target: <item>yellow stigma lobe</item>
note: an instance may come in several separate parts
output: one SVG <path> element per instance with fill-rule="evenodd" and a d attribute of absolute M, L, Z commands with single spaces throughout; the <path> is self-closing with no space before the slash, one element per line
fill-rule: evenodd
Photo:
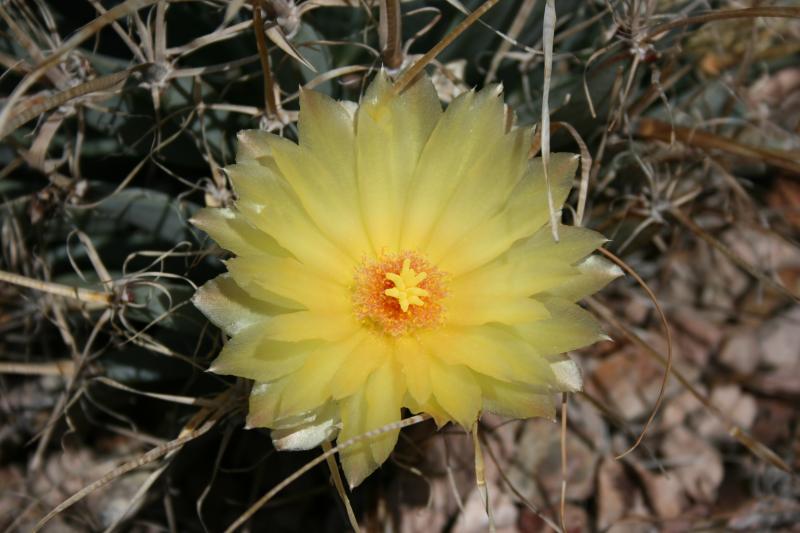
<path fill-rule="evenodd" d="M 408 311 L 410 305 L 422 306 L 426 303 L 419 297 L 430 295 L 428 291 L 417 285 L 427 278 L 427 273 L 423 272 L 416 273 L 410 266 L 410 259 L 406 258 L 403 262 L 400 274 L 390 272 L 385 274 L 386 279 L 394 283 L 395 287 L 385 290 L 383 294 L 397 299 L 401 308 L 404 313 Z"/>

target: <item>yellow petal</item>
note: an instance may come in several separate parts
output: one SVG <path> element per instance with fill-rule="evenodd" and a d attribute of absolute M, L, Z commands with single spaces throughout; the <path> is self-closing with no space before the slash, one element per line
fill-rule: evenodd
<path fill-rule="evenodd" d="M 242 130 L 237 135 L 237 146 L 236 161 L 241 162 L 249 160 L 262 161 L 271 157 L 271 152 L 267 140 L 273 135 L 263 130 Z"/>
<path fill-rule="evenodd" d="M 236 208 L 249 219 L 254 219 L 263 214 L 265 207 L 277 202 L 273 195 L 278 195 L 278 202 L 294 204 L 292 206 L 300 212 L 293 215 L 299 218 L 303 214 L 302 210 L 298 209 L 297 200 L 281 173 L 272 157 L 261 160 L 245 159 L 224 169 L 232 184 L 236 197 Z"/>
<path fill-rule="evenodd" d="M 539 320 L 549 317 L 549 313 L 543 304 L 534 299 L 525 297 L 493 297 L 484 293 L 476 293 L 468 291 L 454 291 L 447 299 L 448 324 L 454 326 L 473 326 L 491 323 L 516 324 Z"/>
<path fill-rule="evenodd" d="M 252 226 L 242 215 L 230 209 L 224 208 L 217 209 L 205 208 L 198 211 L 192 218 L 190 222 L 204 231 L 220 246 L 238 255 L 257 255 L 266 253 L 277 256 L 285 256 L 289 254 L 270 236 Z"/>
<path fill-rule="evenodd" d="M 469 310 L 480 306 L 481 302 L 487 302 L 486 307 L 497 305 L 509 296 L 530 296 L 545 293 L 555 294 L 568 293 L 568 287 L 574 287 L 573 291 L 593 285 L 580 268 L 571 264 L 587 255 L 606 240 L 601 235 L 588 229 L 562 226 L 560 232 L 560 242 L 554 242 L 549 227 L 542 228 L 532 236 L 519 243 L 490 263 L 466 274 L 457 277 L 451 284 L 452 295 L 448 307 L 453 309 L 452 318 L 458 321 L 459 314 L 455 310 L 463 307 Z M 530 322 L 547 316 L 546 312 L 537 317 L 531 316 Z M 507 313 L 513 313 L 513 306 L 508 306 Z"/>
<path fill-rule="evenodd" d="M 365 397 L 367 409 L 366 425 L 369 430 L 379 429 L 389 424 L 398 422 L 401 418 L 402 399 L 406 391 L 401 374 L 394 361 L 387 359 L 368 379 Z M 388 457 L 396 444 L 400 429 L 395 429 L 381 434 L 370 440 L 370 447 L 373 459 L 377 465 L 381 465 Z"/>
<path fill-rule="evenodd" d="M 423 246 L 429 256 L 436 260 L 456 242 L 496 214 L 506 203 L 510 195 L 522 177 L 527 166 L 527 156 L 531 143 L 530 129 L 516 129 L 500 138 L 493 146 L 486 146 L 482 151 L 481 159 L 468 166 L 464 171 L 458 186 L 446 204 L 446 208 L 433 226 L 429 241 Z M 454 147 L 447 151 L 459 155 L 462 149 L 459 145 L 464 138 L 453 138 Z"/>
<path fill-rule="evenodd" d="M 541 160 L 537 158 L 530 162 L 527 172 L 510 196 L 507 204 L 501 211 L 461 239 L 453 243 L 448 250 L 442 253 L 438 267 L 454 276 L 470 271 L 492 260 L 511 248 L 516 241 L 532 234 L 544 224 L 549 218 L 546 189 Z M 579 158 L 572 154 L 551 154 L 549 171 L 554 205 L 559 209 L 569 193 Z"/>
<path fill-rule="evenodd" d="M 367 335 L 363 342 L 357 346 L 353 352 L 348 356 L 347 360 L 339 369 L 332 381 L 331 386 L 332 397 L 337 400 L 351 395 L 364 386 L 367 379 L 374 370 L 384 364 L 391 354 L 392 348 L 387 339 L 374 335 Z"/>
<path fill-rule="evenodd" d="M 478 417 L 482 401 L 481 390 L 471 372 L 467 367 L 459 365 L 445 365 L 432 358 L 429 368 L 433 394 L 436 401 L 450 417 L 454 421 L 469 430 Z"/>
<path fill-rule="evenodd" d="M 497 379 L 509 381 L 523 381 L 545 385 L 554 382 L 554 377 L 548 361 L 543 358 L 525 341 L 504 328 L 492 324 L 483 326 L 459 328 L 451 327 L 418 335 L 420 341 L 430 353 L 449 365 L 462 365 L 478 373 L 490 376 Z"/>
<path fill-rule="evenodd" d="M 596 255 L 591 255 L 577 265 L 580 275 L 566 281 L 562 284 L 547 291 L 548 294 L 572 301 L 577 301 L 600 290 L 613 280 L 623 275 L 622 271 L 618 266 L 603 258 Z"/>
<path fill-rule="evenodd" d="M 340 461 L 346 478 L 351 489 L 357 486 L 378 467 L 373 457 L 367 439 L 360 440 L 351 445 L 346 445 L 350 439 L 363 435 L 367 430 L 367 414 L 364 390 L 360 390 L 355 394 L 345 399 L 340 402 L 340 416 L 342 423 L 342 428 L 337 439 L 337 446 L 344 447 L 339 450 Z"/>
<path fill-rule="evenodd" d="M 352 313 L 338 311 L 328 312 L 306 311 L 298 311 L 273 316 L 263 324 L 265 335 L 276 340 L 287 341 L 298 341 L 312 339 L 320 339 L 328 341 L 335 341 L 350 336 L 361 327 Z"/>
<path fill-rule="evenodd" d="M 286 386 L 288 380 L 286 377 L 268 383 L 256 382 L 253 386 L 249 399 L 249 405 L 247 419 L 246 423 L 248 428 L 265 427 L 274 427 L 280 418 L 279 413 L 282 400 L 282 393 Z"/>
<path fill-rule="evenodd" d="M 324 235 L 309 216 L 293 189 L 277 169 L 264 166 L 253 161 L 246 161 L 226 168 L 228 174 L 234 185 L 238 196 L 237 206 L 240 211 L 253 226 L 273 237 L 280 246 L 288 251 L 301 262 L 322 276 L 345 284 L 351 280 L 355 261 L 328 239 Z"/>
<path fill-rule="evenodd" d="M 570 265 L 585 258 L 608 240 L 599 233 L 587 228 L 572 226 L 560 225 L 558 230 L 559 241 L 554 240 L 549 226 L 544 227 L 528 238 L 516 244 L 506 255 L 509 261 L 518 261 L 531 263 L 544 258 L 550 261 L 560 261 Z"/>
<path fill-rule="evenodd" d="M 416 338 L 412 337 L 399 337 L 396 342 L 396 347 L 397 359 L 401 366 L 406 380 L 406 384 L 409 393 L 419 405 L 424 405 L 429 399 L 432 391 L 428 366 L 430 357 Z"/>
<path fill-rule="evenodd" d="M 268 302 L 256 299 L 238 286 L 229 274 L 222 274 L 199 288 L 192 299 L 193 304 L 216 326 L 229 336 L 234 335 L 248 326 L 257 322 L 263 323 L 266 319 L 279 313 L 286 312 L 286 308 L 280 307 Z"/>
<path fill-rule="evenodd" d="M 298 124 L 299 138 L 299 144 L 315 153 L 318 157 L 333 167 L 339 167 L 346 171 L 346 175 L 355 183 L 354 146 L 355 128 L 354 117 L 348 111 L 343 104 L 320 92 L 300 88 L 300 108 Z"/>
<path fill-rule="evenodd" d="M 492 86 L 476 94 L 472 92 L 464 93 L 452 102 L 439 120 L 423 150 L 408 189 L 401 241 L 401 249 L 421 249 L 428 239 L 437 221 L 442 215 L 463 179 L 470 174 L 470 169 L 477 165 L 485 165 L 491 154 L 491 147 L 495 146 L 504 135 L 504 119 L 503 104 L 498 87 Z"/>
<path fill-rule="evenodd" d="M 311 220 L 328 239 L 347 252 L 351 259 L 358 260 L 371 249 L 362 218 L 358 194 L 352 120 L 347 124 L 339 124 L 339 120 L 323 112 L 331 106 L 342 107 L 338 104 L 317 94 L 306 90 L 305 101 L 315 101 L 316 105 L 301 111 L 301 117 L 307 109 L 305 124 L 300 125 L 305 128 L 305 139 L 313 140 L 308 147 L 304 144 L 298 145 L 285 139 L 274 137 L 270 140 L 273 156 L 282 174 L 293 190 Z M 307 116 L 318 108 L 318 115 L 312 119 Z M 325 134 L 337 137 L 325 143 Z"/>
<path fill-rule="evenodd" d="M 544 392 L 540 389 L 519 383 L 510 383 L 492 379 L 484 376 L 475 376 L 483 395 L 483 410 L 495 413 L 505 417 L 518 418 L 542 417 L 553 420 L 555 416 L 555 395 L 551 392 Z"/>
<path fill-rule="evenodd" d="M 408 393 L 405 398 L 404 406 L 413 413 L 424 413 L 430 415 L 434 421 L 438 429 L 440 429 L 450 422 L 452 421 L 451 417 L 436 401 L 433 396 L 430 396 L 428 400 L 421 404 L 416 402 Z"/>
<path fill-rule="evenodd" d="M 226 266 L 238 285 L 260 298 L 269 299 L 270 293 L 299 303 L 311 310 L 325 312 L 341 311 L 349 312 L 352 307 L 347 287 L 322 278 L 314 271 L 292 258 L 280 258 L 264 255 L 256 257 L 237 257 L 226 262 Z"/>
<path fill-rule="evenodd" d="M 280 451 L 287 450 L 309 450 L 315 448 L 324 442 L 332 440 L 338 431 L 336 424 L 338 423 L 338 407 L 332 401 L 318 408 L 297 416 L 276 421 L 270 434 L 275 449 Z"/>
<path fill-rule="evenodd" d="M 360 196 L 364 219 L 375 253 L 380 253 L 383 249 L 398 250 L 405 203 L 410 180 L 422 150 L 441 114 L 441 107 L 434 88 L 428 77 L 423 77 L 398 96 L 392 95 L 392 87 L 384 72 L 380 72 L 366 92 L 357 114 L 357 164 Z"/>
<path fill-rule="evenodd" d="M 249 407 L 246 424 L 248 428 L 267 427 L 278 431 L 273 433 L 273 440 L 283 440 L 283 442 L 274 442 L 275 446 L 285 449 L 307 449 L 314 446 L 308 440 L 313 438 L 313 433 L 325 432 L 325 440 L 334 434 L 337 429 L 330 424 L 338 421 L 338 405 L 331 402 L 323 402 L 318 406 L 301 412 L 297 412 L 287 415 L 285 405 L 285 391 L 291 384 L 291 377 L 285 377 L 268 383 L 258 382 L 254 383 L 249 400 Z M 312 435 L 297 435 L 293 438 L 289 435 L 294 431 L 303 431 L 310 430 Z"/>
<path fill-rule="evenodd" d="M 551 318 L 531 323 L 512 326 L 519 336 L 523 338 L 539 353 L 543 355 L 558 354 L 579 348 L 594 343 L 604 337 L 601 327 L 591 314 L 572 302 L 557 298 L 551 297 L 542 300 L 551 314 Z"/>
<path fill-rule="evenodd" d="M 523 297 L 535 295 L 558 286 L 579 275 L 579 270 L 564 262 L 544 256 L 511 260 L 502 255 L 500 259 L 466 274 L 453 279 L 449 288 L 455 299 L 479 299 L 491 304 L 491 298 Z"/>
<path fill-rule="evenodd" d="M 283 398 L 281 408 L 281 416 L 286 416 L 306 411 L 318 407 L 326 402 L 332 396 L 332 380 L 339 370 L 356 348 L 364 339 L 366 333 L 359 331 L 350 338 L 333 343 L 326 343 L 320 346 L 306 358 L 302 367 L 288 377 L 288 383 L 283 392 Z"/>
<path fill-rule="evenodd" d="M 225 344 L 219 355 L 212 364 L 209 370 L 219 374 L 235 375 L 264 382 L 272 381 L 294 372 L 302 366 L 311 353 L 318 349 L 321 345 L 319 341 L 287 342 L 277 341 L 267 338 L 260 323 L 255 323 L 240 331 Z"/>

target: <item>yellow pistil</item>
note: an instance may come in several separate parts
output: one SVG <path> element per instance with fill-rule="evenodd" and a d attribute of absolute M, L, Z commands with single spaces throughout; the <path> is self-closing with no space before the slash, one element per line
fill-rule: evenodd
<path fill-rule="evenodd" d="M 400 274 L 392 273 L 386 273 L 385 277 L 394 283 L 396 287 L 384 290 L 385 295 L 398 299 L 401 310 L 407 313 L 410 305 L 422 306 L 426 303 L 419 297 L 430 295 L 428 291 L 417 286 L 420 283 L 427 278 L 427 273 L 423 272 L 416 273 L 410 266 L 410 259 L 406 258 L 403 262 Z"/>

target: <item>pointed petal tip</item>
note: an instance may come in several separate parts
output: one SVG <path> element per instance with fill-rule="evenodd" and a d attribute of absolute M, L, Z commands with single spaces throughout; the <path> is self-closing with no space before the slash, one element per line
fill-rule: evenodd
<path fill-rule="evenodd" d="M 471 90 L 471 92 L 480 94 L 485 95 L 488 97 L 498 98 L 502 95 L 504 88 L 502 83 L 493 83 L 486 85 L 483 89 L 477 90 L 474 86 Z"/>
<path fill-rule="evenodd" d="M 378 465 L 363 463 L 365 464 L 352 463 L 344 459 L 341 464 L 348 486 L 351 491 L 357 487 L 379 467 Z M 363 453 L 369 454 L 369 450 L 365 450 Z"/>
<path fill-rule="evenodd" d="M 244 429 L 251 430 L 258 429 L 262 427 L 262 426 L 253 420 L 254 416 L 253 414 L 248 412 L 248 413 L 245 420 Z"/>

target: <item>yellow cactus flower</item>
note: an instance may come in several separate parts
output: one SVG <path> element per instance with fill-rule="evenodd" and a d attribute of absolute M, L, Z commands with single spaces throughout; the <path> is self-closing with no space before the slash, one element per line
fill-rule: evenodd
<path fill-rule="evenodd" d="M 236 257 L 225 262 L 228 272 L 202 286 L 193 303 L 230 338 L 210 370 L 254 380 L 247 425 L 270 428 L 278 449 L 309 449 L 335 437 L 340 442 L 401 419 L 402 408 L 430 414 L 440 426 L 451 421 L 469 429 L 484 410 L 515 418 L 554 417 L 555 392 L 580 390 L 582 383 L 577 366 L 563 353 L 590 344 L 603 336 L 597 322 L 574 302 L 594 292 L 621 273 L 614 265 L 591 253 L 606 240 L 598 233 L 581 227 L 561 226 L 559 243 L 553 240 L 541 159 L 530 160 L 531 130 L 510 127 L 498 86 L 460 95 L 443 111 L 431 82 L 424 76 L 399 95 L 386 75 L 380 72 L 357 107 L 309 90 L 300 94 L 299 144 L 261 131 L 241 131 L 236 163 L 226 169 L 238 197 L 234 208 L 201 210 L 192 221 Z M 384 462 L 394 447 L 399 433 L 393 430 L 343 450 L 340 457 L 347 479 L 354 487 Z M 552 154 L 548 167 L 554 204 L 561 206 L 570 190 L 577 162 L 576 155 Z"/>

